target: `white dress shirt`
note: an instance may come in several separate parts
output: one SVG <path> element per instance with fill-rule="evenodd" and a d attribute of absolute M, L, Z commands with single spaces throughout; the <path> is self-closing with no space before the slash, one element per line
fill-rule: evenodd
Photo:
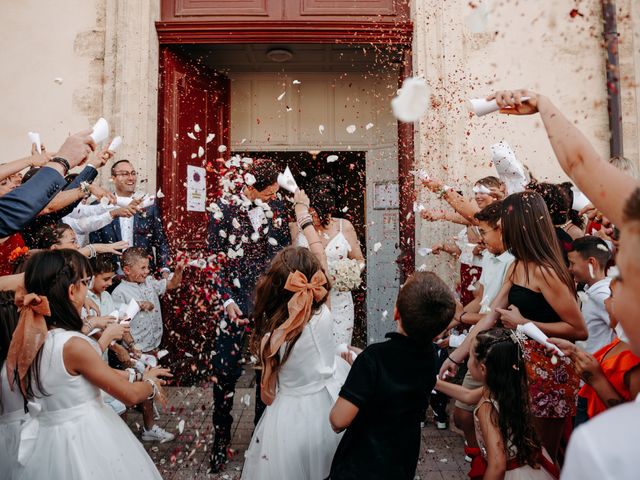
<path fill-rule="evenodd" d="M 505 275 L 515 258 L 510 252 L 506 251 L 497 256 L 486 250 L 483 252 L 482 267 L 482 271 L 479 282 L 483 287 L 483 297 L 480 304 L 481 308 L 479 313 L 486 313 L 489 309 L 489 307 L 499 292 L 504 282 Z"/>
<path fill-rule="evenodd" d="M 598 415 L 576 429 L 572 435 L 569 443 L 564 465 L 561 476 L 561 480 L 622 480 L 638 478 L 639 474 L 637 455 L 640 442 L 640 395 L 636 401 L 612 408 Z"/>
<path fill-rule="evenodd" d="M 605 278 L 589 286 L 585 287 L 585 295 L 581 295 L 582 300 L 581 309 L 588 331 L 588 340 L 575 343 L 589 353 L 593 354 L 601 348 L 612 342 L 615 337 L 615 333 L 610 324 L 609 316 L 605 308 L 604 302 L 610 295 L 610 288 L 611 278 Z"/>
<path fill-rule="evenodd" d="M 119 219 L 121 234 L 121 240 L 126 241 L 130 247 L 134 245 L 134 216 L 128 218 L 124 217 L 120 217 Z M 125 197 L 117 196 L 117 204 L 121 206 L 128 206 L 131 202 L 133 197 Z"/>

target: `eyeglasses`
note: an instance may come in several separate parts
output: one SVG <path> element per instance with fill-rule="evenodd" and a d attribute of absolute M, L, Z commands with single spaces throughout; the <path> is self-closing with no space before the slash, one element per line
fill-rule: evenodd
<path fill-rule="evenodd" d="M 478 229 L 478 232 L 481 237 L 485 237 L 486 234 L 490 232 L 498 229 L 500 227 L 496 227 L 486 231 L 482 229 Z"/>
<path fill-rule="evenodd" d="M 115 172 L 114 171 L 113 176 L 120 177 L 135 177 L 137 176 L 137 172 L 135 171 L 126 171 L 124 172 Z"/>
<path fill-rule="evenodd" d="M 80 279 L 79 282 L 80 282 L 86 286 L 88 289 L 93 280 L 93 276 L 90 277 L 87 277 L 83 279 Z"/>

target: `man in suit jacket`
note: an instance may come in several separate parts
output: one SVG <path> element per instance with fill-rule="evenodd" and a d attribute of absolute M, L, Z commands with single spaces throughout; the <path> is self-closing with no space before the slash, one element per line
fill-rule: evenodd
<path fill-rule="evenodd" d="M 95 148 L 95 144 L 90 135 L 93 131 L 89 129 L 70 136 L 51 160 L 41 168 L 39 172 L 28 183 L 17 188 L 0 198 L 0 239 L 21 230 L 36 217 L 41 210 L 45 207 L 66 184 L 64 177 L 70 169 L 80 165 Z"/>
<path fill-rule="evenodd" d="M 214 384 L 214 404 L 213 420 L 215 435 L 214 447 L 211 452 L 211 469 L 218 472 L 227 460 L 227 449 L 231 439 L 233 395 L 236 383 L 242 372 L 240 363 L 244 339 L 246 319 L 250 317 L 253 309 L 253 296 L 257 281 L 278 251 L 290 244 L 290 236 L 286 219 L 282 216 L 284 205 L 275 198 L 279 189 L 277 181 L 278 169 L 271 160 L 259 159 L 254 162 L 250 173 L 255 180 L 251 185 L 245 184 L 240 195 L 230 198 L 223 198 L 213 206 L 209 221 L 208 246 L 210 253 L 227 255 L 218 272 L 216 286 L 226 314 L 221 320 L 214 344 L 213 370 L 217 380 Z M 256 396 L 256 419 L 262 413 Z"/>
<path fill-rule="evenodd" d="M 160 211 L 156 204 L 143 209 L 132 217 L 127 218 L 123 217 L 116 218 L 108 225 L 97 231 L 90 233 L 90 243 L 111 243 L 123 240 L 128 242 L 130 247 L 143 247 L 149 254 L 151 272 L 157 268 L 161 270 L 164 276 L 168 275 L 169 271 L 168 265 L 170 257 L 170 249 L 163 229 Z M 129 160 L 120 160 L 111 166 L 111 174 L 119 206 L 128 206 L 132 199 L 135 192 L 137 180 L 137 172 Z"/>

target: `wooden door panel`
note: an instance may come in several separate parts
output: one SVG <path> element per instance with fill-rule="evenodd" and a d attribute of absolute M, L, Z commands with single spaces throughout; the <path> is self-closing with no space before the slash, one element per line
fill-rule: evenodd
<path fill-rule="evenodd" d="M 206 167 L 207 205 L 219 196 L 219 175 L 217 158 L 223 155 L 217 152 L 220 144 L 229 144 L 229 85 L 226 77 L 190 63 L 186 56 L 165 46 L 161 51 L 159 126 L 158 184 L 165 195 L 160 201 L 164 225 L 173 253 L 180 252 L 193 259 L 206 255 L 207 212 L 193 212 L 186 209 L 187 165 Z M 180 289 L 169 291 L 163 298 L 163 311 L 164 333 L 162 344 L 169 352 L 164 362 L 170 366 L 179 384 L 188 385 L 207 379 L 210 374 L 208 363 L 211 358 L 217 320 L 217 306 L 216 293 L 211 287 L 210 271 L 187 266 Z M 206 142 L 208 134 L 216 134 L 212 141 Z M 199 146 L 205 151 L 199 156 Z M 197 123 L 200 131 L 194 128 Z"/>

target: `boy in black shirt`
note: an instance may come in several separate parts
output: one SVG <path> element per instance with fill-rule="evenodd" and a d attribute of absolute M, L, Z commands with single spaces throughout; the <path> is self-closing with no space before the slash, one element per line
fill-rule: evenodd
<path fill-rule="evenodd" d="M 330 415 L 331 426 L 337 432 L 347 429 L 334 456 L 329 479 L 334 480 L 357 479 L 414 479 L 419 454 L 421 417 L 435 383 L 437 374 L 437 360 L 432 340 L 446 328 L 455 314 L 455 301 L 449 288 L 432 272 L 417 272 L 409 278 L 400 291 L 393 317 L 397 324 L 397 332 L 387 334 L 387 341 L 371 345 L 358 355 Z"/>

